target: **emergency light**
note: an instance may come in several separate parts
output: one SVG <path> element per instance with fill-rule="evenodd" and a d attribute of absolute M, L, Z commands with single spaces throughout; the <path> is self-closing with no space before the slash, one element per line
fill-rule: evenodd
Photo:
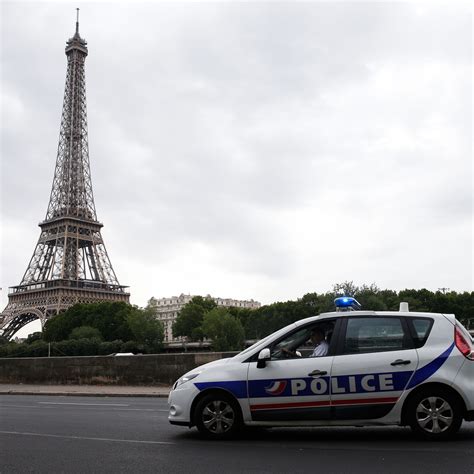
<path fill-rule="evenodd" d="M 336 311 L 348 311 L 361 309 L 361 305 L 360 304 L 355 298 L 351 297 L 343 296 L 344 297 L 339 297 L 334 300 L 334 303 L 336 307 Z"/>

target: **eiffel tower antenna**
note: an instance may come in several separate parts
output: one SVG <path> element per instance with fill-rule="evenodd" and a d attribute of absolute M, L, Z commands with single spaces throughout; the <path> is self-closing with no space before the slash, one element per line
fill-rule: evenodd
<path fill-rule="evenodd" d="M 10 288 L 8 305 L 0 316 L 0 332 L 9 339 L 22 327 L 37 318 L 43 324 L 50 317 L 77 303 L 90 303 L 100 301 L 129 301 L 129 295 L 126 291 L 127 287 L 119 284 L 106 250 L 101 234 L 102 225 L 97 218 L 93 195 L 89 159 L 85 79 L 85 60 L 88 54 L 87 42 L 79 35 L 79 11 L 77 7 L 75 35 L 66 42 L 67 70 L 57 156 L 51 193 L 45 219 L 40 225 L 41 233 L 31 260 L 19 285 Z"/>

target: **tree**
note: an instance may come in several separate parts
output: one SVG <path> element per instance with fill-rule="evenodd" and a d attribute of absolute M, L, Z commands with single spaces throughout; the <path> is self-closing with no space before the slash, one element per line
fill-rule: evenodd
<path fill-rule="evenodd" d="M 203 322 L 204 315 L 217 306 L 214 300 L 210 298 L 204 298 L 200 296 L 197 296 L 192 298 L 190 302 L 185 305 L 181 310 L 173 326 L 173 333 L 174 337 L 183 336 L 187 337 L 189 340 L 194 341 L 202 340 L 204 337 L 201 326 Z"/>
<path fill-rule="evenodd" d="M 135 310 L 128 315 L 127 322 L 133 335 L 133 339 L 138 343 L 159 350 L 161 346 L 164 336 L 164 329 L 162 323 L 155 318 L 153 309 L 149 308 L 142 310 L 135 308 Z"/>
<path fill-rule="evenodd" d="M 103 339 L 101 332 L 97 329 L 90 326 L 79 326 L 81 327 L 74 328 L 69 335 L 69 339 L 94 339 L 100 341 L 104 340 Z"/>
<path fill-rule="evenodd" d="M 150 306 L 144 309 L 121 302 L 100 302 L 91 304 L 79 304 L 72 307 L 63 313 L 55 316 L 46 322 L 43 336 L 45 341 L 62 343 L 57 346 L 59 353 L 64 353 L 80 355 L 92 354 L 109 350 L 109 346 L 125 345 L 130 342 L 129 346 L 136 348 L 134 352 L 144 352 L 148 353 L 160 350 L 164 333 L 162 325 L 155 317 L 155 309 Z M 101 346 L 102 339 L 113 344 Z M 61 342 L 69 340 L 69 345 Z M 90 341 L 96 341 L 94 346 Z"/>
<path fill-rule="evenodd" d="M 42 340 L 42 333 L 40 332 L 36 332 L 29 334 L 25 342 L 28 344 L 32 344 L 34 342 L 40 340 Z"/>
<path fill-rule="evenodd" d="M 226 309 L 221 307 L 222 308 L 215 308 L 205 314 L 202 325 L 202 331 L 204 335 L 212 340 L 212 348 L 217 351 L 242 350 L 245 335 L 243 326 L 239 320 L 231 315 Z"/>
<path fill-rule="evenodd" d="M 56 341 L 60 341 L 68 339 L 73 329 L 82 326 L 88 326 L 98 329 L 105 340 L 108 341 L 118 340 L 127 341 L 133 339 L 133 335 L 127 323 L 127 317 L 134 309 L 134 307 L 124 302 L 99 302 L 90 304 L 77 304 L 71 307 L 64 312 L 53 317 L 46 322 L 43 333 L 44 340 L 51 342 Z"/>
<path fill-rule="evenodd" d="M 334 284 L 333 287 L 332 293 L 333 292 L 335 296 L 349 296 L 354 297 L 359 293 L 360 289 L 358 286 L 353 283 L 353 281 L 344 281 L 346 282 Z"/>

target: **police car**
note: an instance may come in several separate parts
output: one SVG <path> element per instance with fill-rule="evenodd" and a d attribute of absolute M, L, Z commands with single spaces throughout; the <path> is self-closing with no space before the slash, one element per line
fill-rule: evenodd
<path fill-rule="evenodd" d="M 198 428 L 205 437 L 219 439 L 232 437 L 245 426 L 351 426 L 408 425 L 418 434 L 427 439 L 446 439 L 458 431 L 463 420 L 474 421 L 474 342 L 465 328 L 455 319 L 455 315 L 409 312 L 407 303 L 401 303 L 399 312 L 362 311 L 355 299 L 344 297 L 335 300 L 337 310 L 298 321 L 268 336 L 234 357 L 215 361 L 192 370 L 176 381 L 169 396 L 169 420 L 171 424 Z M 313 348 L 307 343 L 315 329 L 323 331 L 328 353 L 321 357 L 311 357 Z"/>

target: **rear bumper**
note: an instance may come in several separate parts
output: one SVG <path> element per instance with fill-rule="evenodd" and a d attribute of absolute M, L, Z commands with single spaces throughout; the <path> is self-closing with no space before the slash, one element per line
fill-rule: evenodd
<path fill-rule="evenodd" d="M 472 411 L 467 411 L 464 417 L 465 420 L 468 421 L 474 421 L 474 410 L 470 410 Z"/>

